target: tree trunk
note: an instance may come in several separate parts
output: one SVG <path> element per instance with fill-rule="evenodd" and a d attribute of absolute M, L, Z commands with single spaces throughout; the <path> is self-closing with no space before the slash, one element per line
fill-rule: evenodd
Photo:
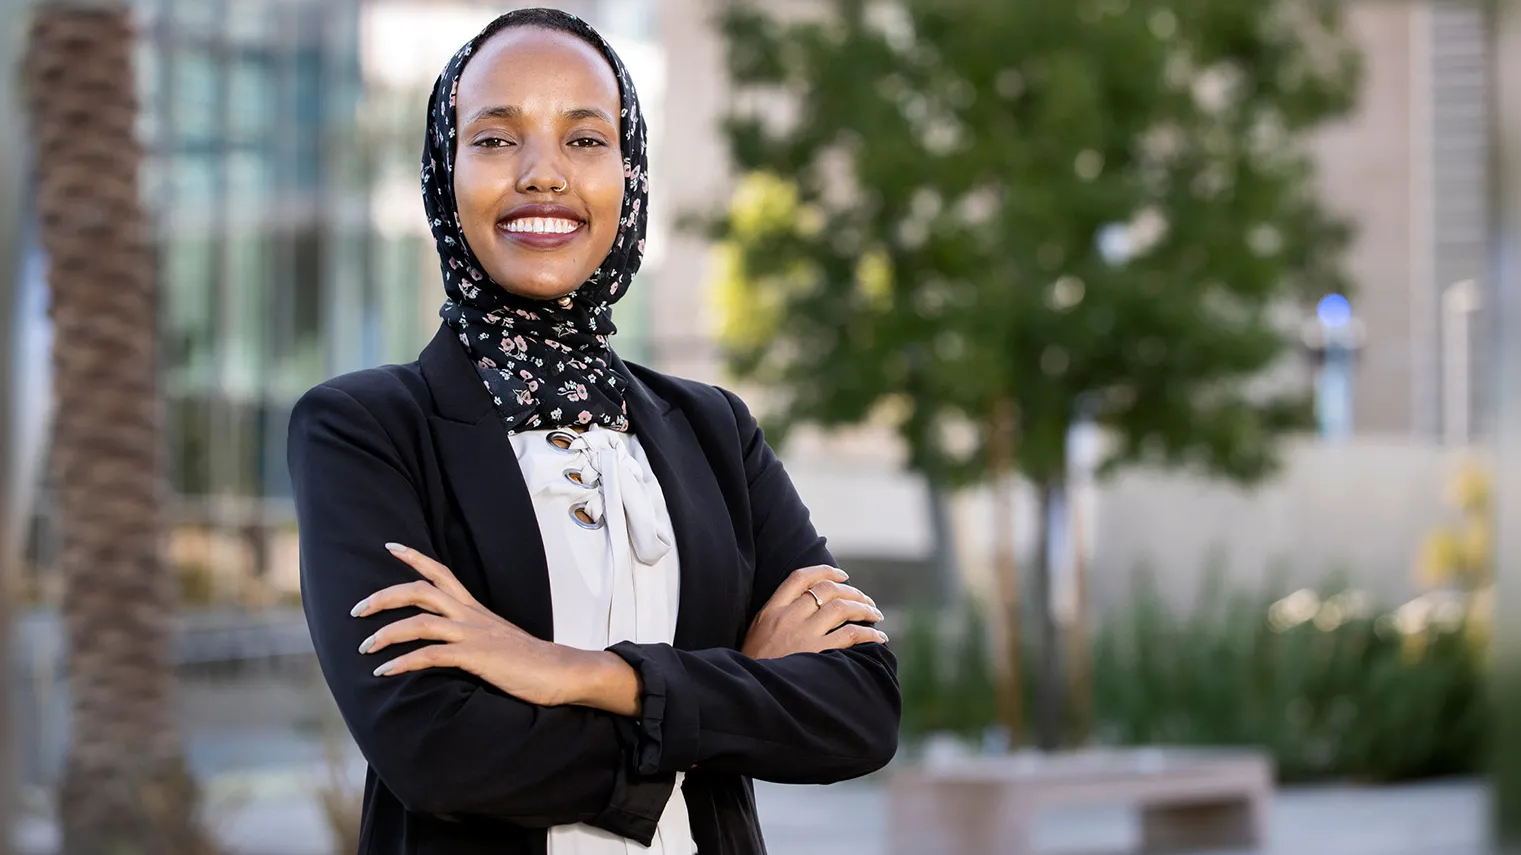
<path fill-rule="evenodd" d="M 1081 512 L 1079 501 L 1070 491 L 1066 494 L 1071 543 L 1073 551 L 1072 565 L 1074 592 L 1074 605 L 1068 647 L 1068 675 L 1072 708 L 1072 739 L 1076 745 L 1085 745 L 1091 737 L 1093 725 L 1093 698 L 1091 648 L 1088 620 L 1086 565 L 1083 546 L 1087 522 Z"/>
<path fill-rule="evenodd" d="M 1014 534 L 1014 497 L 1017 483 L 1014 464 L 1016 436 L 1013 401 L 1004 401 L 996 406 L 990 422 L 989 458 L 993 496 L 995 604 L 991 621 L 997 652 L 998 711 L 1012 745 L 1021 744 L 1024 735 L 1021 665 L 1019 583 Z"/>
<path fill-rule="evenodd" d="M 955 530 L 952 522 L 947 489 L 935 478 L 928 478 L 926 492 L 933 539 L 933 571 L 935 575 L 935 594 L 955 613 L 962 605 L 962 583 L 959 564 L 957 557 Z"/>
<path fill-rule="evenodd" d="M 125 4 L 77 4 L 43 3 L 33 19 L 25 66 L 39 193 L 40 238 L 49 260 L 56 416 L 53 453 L 61 528 L 59 567 L 64 579 L 62 610 L 69 651 L 70 739 L 59 800 L 63 852 L 129 854 L 206 852 L 175 718 L 171 648 L 176 588 L 164 558 L 161 516 L 165 498 L 160 405 L 156 389 L 157 293 L 138 181 L 142 152 L 134 137 L 136 106 L 130 11 Z"/>
<path fill-rule="evenodd" d="M 1039 532 L 1033 586 L 1040 644 L 1037 680 L 1037 743 L 1043 751 L 1054 751 L 1061 745 L 1063 677 L 1060 664 L 1059 634 L 1052 602 L 1052 570 L 1050 556 L 1052 541 L 1052 513 L 1060 482 L 1048 480 L 1038 484 Z"/>

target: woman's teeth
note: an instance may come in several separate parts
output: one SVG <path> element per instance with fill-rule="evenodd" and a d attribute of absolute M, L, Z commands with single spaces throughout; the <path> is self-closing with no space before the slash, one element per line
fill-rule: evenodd
<path fill-rule="evenodd" d="M 507 222 L 504 229 L 509 232 L 544 234 L 563 234 L 573 232 L 581 226 L 581 222 L 557 218 L 521 218 Z"/>

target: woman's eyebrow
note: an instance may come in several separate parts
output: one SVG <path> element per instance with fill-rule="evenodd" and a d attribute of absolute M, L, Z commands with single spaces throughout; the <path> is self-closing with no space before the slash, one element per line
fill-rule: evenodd
<path fill-rule="evenodd" d="M 565 111 L 563 115 L 567 118 L 577 121 L 591 119 L 602 121 L 610 125 L 617 126 L 618 122 L 608 115 L 605 111 L 595 108 L 586 108 L 582 107 Z"/>
<path fill-rule="evenodd" d="M 509 105 L 495 105 L 481 108 L 470 115 L 465 124 L 468 125 L 487 120 L 508 120 L 520 118 L 523 112 L 521 107 Z M 564 110 L 562 114 L 565 118 L 578 121 L 590 119 L 599 120 L 611 125 L 618 125 L 608 113 L 600 109 L 587 107 Z"/>

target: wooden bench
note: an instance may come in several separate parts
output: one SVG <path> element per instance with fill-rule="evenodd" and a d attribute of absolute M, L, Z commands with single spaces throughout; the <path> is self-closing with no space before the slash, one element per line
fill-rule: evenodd
<path fill-rule="evenodd" d="M 1129 804 L 1139 810 L 1142 852 L 1169 853 L 1226 849 L 1248 850 L 1264 844 L 1266 816 L 1275 784 L 1271 760 L 1261 752 L 1229 750 L 1136 749 L 963 758 L 930 763 L 896 773 L 889 783 L 889 841 L 891 855 L 1034 855 L 1030 826 L 1037 813 L 1048 809 Z"/>

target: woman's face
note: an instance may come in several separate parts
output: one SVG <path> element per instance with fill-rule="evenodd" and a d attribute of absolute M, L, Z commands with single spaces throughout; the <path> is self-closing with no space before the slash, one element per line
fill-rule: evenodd
<path fill-rule="evenodd" d="M 616 240 L 625 178 L 620 150 L 620 90 L 612 68 L 596 49 L 570 34 L 534 27 L 516 27 L 494 35 L 471 59 L 459 80 L 454 185 L 464 236 L 487 273 L 510 293 L 546 301 L 575 291 L 600 266 Z"/>

